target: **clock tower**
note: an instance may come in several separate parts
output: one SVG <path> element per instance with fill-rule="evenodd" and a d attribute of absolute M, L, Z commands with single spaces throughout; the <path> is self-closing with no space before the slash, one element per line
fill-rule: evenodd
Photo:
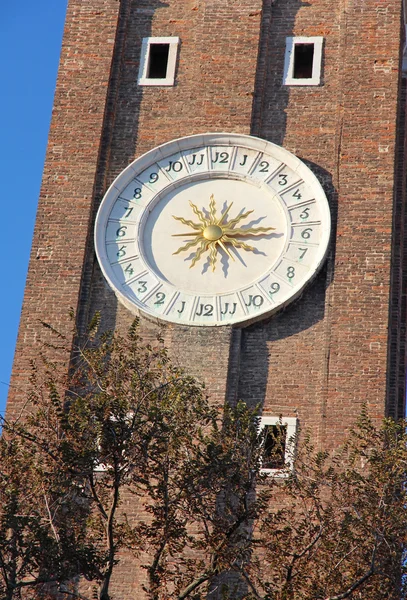
<path fill-rule="evenodd" d="M 219 405 L 241 399 L 253 406 L 260 405 L 265 419 L 286 419 L 310 430 L 317 446 L 337 446 L 365 403 L 373 418 L 404 415 L 406 349 L 405 134 L 405 81 L 402 70 L 405 35 L 403 3 L 377 0 L 106 0 L 69 0 L 49 141 L 8 404 L 9 415 L 21 412 L 31 363 L 41 336 L 41 319 L 68 331 L 68 307 L 75 308 L 80 329 L 95 311 L 100 309 L 105 327 L 125 330 L 138 313 L 144 338 L 151 339 L 160 327 L 172 357 L 192 374 L 205 381 L 212 401 Z M 120 597 L 131 598 L 131 584 Z"/>

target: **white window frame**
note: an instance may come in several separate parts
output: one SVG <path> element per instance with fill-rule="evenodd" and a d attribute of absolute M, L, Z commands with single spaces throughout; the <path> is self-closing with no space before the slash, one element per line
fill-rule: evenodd
<path fill-rule="evenodd" d="M 97 463 L 94 468 L 94 473 L 102 473 L 107 471 L 107 468 L 106 464 L 102 463 Z M 118 419 L 113 416 L 108 419 L 112 421 L 113 422 L 117 422 Z M 133 413 L 131 410 L 127 415 L 127 417 L 132 417 Z M 100 444 L 97 445 L 100 447 Z"/>
<path fill-rule="evenodd" d="M 322 51 L 324 37 L 316 36 L 314 37 L 286 37 L 286 46 L 284 68 L 283 85 L 308 86 L 315 86 L 320 84 L 321 80 Z M 312 78 L 294 78 L 294 50 L 295 46 L 301 44 L 314 44 L 314 49 L 312 71 Z"/>
<path fill-rule="evenodd" d="M 273 426 L 277 425 L 286 426 L 285 454 L 284 459 L 285 466 L 281 469 L 276 469 L 262 468 L 261 473 L 269 476 L 278 477 L 287 477 L 290 471 L 292 471 L 294 467 L 295 449 L 295 443 L 298 421 L 297 417 L 269 416 L 263 416 L 260 418 L 259 429 L 261 433 L 265 426 Z"/>
<path fill-rule="evenodd" d="M 179 37 L 150 37 L 146 38 L 143 38 L 142 42 L 140 63 L 138 80 L 138 84 L 142 86 L 174 86 L 175 78 L 175 73 L 179 41 Z M 169 44 L 169 49 L 166 78 L 151 78 L 147 77 L 150 54 L 150 48 L 152 44 Z"/>

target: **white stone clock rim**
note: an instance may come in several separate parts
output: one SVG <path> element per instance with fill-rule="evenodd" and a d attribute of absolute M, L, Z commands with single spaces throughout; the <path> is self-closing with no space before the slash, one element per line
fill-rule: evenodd
<path fill-rule="evenodd" d="M 148 219 L 148 213 L 152 211 L 156 204 L 171 191 L 183 185 L 188 181 L 198 181 L 206 179 L 202 173 L 195 173 L 190 176 L 186 176 L 175 181 L 169 182 L 167 186 L 159 191 L 148 203 L 143 209 L 136 221 L 133 221 L 137 228 L 137 233 L 136 238 L 141 239 L 140 229 L 143 227 L 143 220 Z M 260 281 L 269 274 L 273 273 L 273 268 L 285 255 L 291 242 L 290 236 L 285 231 L 285 244 L 282 250 L 270 266 L 248 284 L 236 288 L 231 292 L 219 293 L 215 295 L 221 297 L 234 293 L 241 292 Z M 224 178 L 240 180 L 264 190 L 268 195 L 275 196 L 280 196 L 275 192 L 264 182 L 252 179 L 238 173 L 234 173 L 227 171 L 218 171 L 214 173 L 213 179 L 220 179 Z M 197 295 L 204 298 L 210 298 L 214 294 L 198 292 L 187 288 L 183 288 L 182 292 L 196 296 Z M 137 250 L 137 254 L 141 255 L 143 262 L 149 270 L 154 271 L 145 255 L 142 247 L 136 244 Z M 108 280 L 112 282 L 115 288 L 120 289 L 121 285 L 117 280 L 112 270 L 108 269 L 111 271 L 108 276 Z M 164 279 L 159 274 L 154 273 L 157 278 L 162 284 L 166 284 L 175 291 L 179 289 L 170 282 Z M 286 204 L 280 200 L 280 204 L 286 215 L 287 226 L 290 227 L 290 223 L 289 210 Z M 140 307 L 144 310 L 144 304 L 140 302 Z M 321 242 L 318 246 L 322 246 Z"/>
<path fill-rule="evenodd" d="M 178 180 L 170 181 L 168 179 L 168 184 L 152 197 L 146 206 L 144 206 L 142 212 L 134 222 L 139 230 L 140 220 L 149 208 L 152 210 L 159 200 L 171 191 L 183 185 L 188 181 L 198 181 L 206 178 L 202 172 L 185 175 Z M 211 171 L 211 179 L 220 179 L 224 178 L 244 181 L 260 189 L 264 189 L 266 193 L 276 196 L 280 195 L 269 188 L 267 183 L 249 177 L 243 174 L 229 171 Z M 129 182 L 120 189 L 114 187 L 119 193 L 119 196 L 116 192 L 106 207 L 104 218 L 102 220 L 102 210 L 98 214 L 99 220 L 103 222 L 99 224 L 97 219 L 94 232 L 98 232 L 98 226 L 106 226 L 110 216 L 111 210 L 114 204 L 119 197 L 122 190 L 127 186 Z M 321 215 L 321 223 L 324 234 L 319 245 L 322 246 L 329 242 L 330 228 L 326 226 L 325 215 Z M 280 196 L 280 203 L 287 216 L 287 224 L 290 220 L 289 215 L 289 210 L 287 206 Z M 280 256 L 287 250 L 290 240 L 287 238 L 284 250 Z M 104 197 L 107 198 L 112 189 L 112 185 Z M 319 208 L 324 208 L 324 203 L 321 207 L 319 203 Z M 130 180 L 134 179 L 134 174 Z M 96 246 L 98 251 L 100 248 Z M 107 259 L 106 253 L 104 257 Z"/>
<path fill-rule="evenodd" d="M 331 225 L 331 217 L 325 193 L 320 183 L 312 171 L 299 159 L 289 151 L 273 143 L 250 135 L 219 133 L 206 133 L 176 139 L 165 143 L 149 151 L 137 158 L 124 169 L 116 178 L 109 187 L 99 208 L 96 219 L 95 228 L 99 225 L 106 211 L 110 214 L 110 208 L 117 198 L 117 194 L 111 194 L 115 190 L 122 191 L 130 182 L 134 178 L 149 166 L 174 154 L 178 151 L 183 151 L 210 145 L 234 145 L 264 152 L 268 148 L 272 149 L 271 155 L 284 163 L 303 179 L 307 179 L 307 183 L 312 182 L 311 188 L 315 188 L 315 194 L 325 201 L 323 204 L 325 209 L 324 222 Z M 138 168 L 133 168 L 136 163 Z M 177 149 L 174 152 L 174 145 Z"/>
<path fill-rule="evenodd" d="M 320 268 L 319 266 L 309 269 L 310 275 L 304 280 L 300 281 L 299 285 L 292 288 L 293 292 L 285 295 L 281 301 L 275 306 L 269 303 L 269 309 L 262 312 L 256 315 L 247 315 L 238 321 L 231 319 L 227 321 L 217 321 L 209 323 L 197 322 L 182 319 L 175 321 L 171 318 L 163 314 L 158 315 L 147 306 L 140 302 L 132 301 L 116 287 L 111 286 L 115 294 L 133 313 L 135 309 L 148 316 L 149 319 L 158 323 L 161 321 L 183 325 L 200 326 L 224 326 L 228 325 L 243 326 L 247 326 L 263 318 L 267 318 L 278 312 L 301 295 L 307 285 L 314 279 Z M 232 292 L 237 295 L 259 284 L 268 274 L 268 272 L 261 276 L 249 286 L 244 286 Z M 215 296 L 198 293 L 191 293 L 193 296 L 201 298 L 209 298 Z M 227 294 L 216 294 L 215 297 L 230 296 L 232 293 Z M 281 281 L 281 277 L 273 271 L 270 271 L 275 277 Z M 262 294 L 268 299 L 263 289 Z M 109 281 L 107 275 L 104 276 Z"/>
<path fill-rule="evenodd" d="M 142 155 L 129 164 L 116 179 L 114 183 L 130 168 L 139 173 L 145 170 L 147 166 L 173 155 L 176 151 L 180 152 L 211 145 L 224 146 L 236 146 L 245 147 L 258 151 L 265 152 L 267 148 L 272 148 L 274 157 L 286 163 L 289 156 L 289 165 L 295 172 L 305 166 L 303 162 L 287 150 L 271 142 L 253 136 L 240 134 L 214 133 L 204 133 L 175 139 L 158 146 Z M 137 169 L 133 168 L 137 162 Z M 177 151 L 172 150 L 175 146 Z"/>
<path fill-rule="evenodd" d="M 180 319 L 176 321 L 165 315 L 155 313 L 155 312 L 148 310 L 148 307 L 139 307 L 118 290 L 114 288 L 111 288 L 118 299 L 130 312 L 140 314 L 150 321 L 157 324 L 162 324 L 163 321 L 171 325 L 189 326 L 196 327 L 240 327 L 245 328 L 261 320 L 267 319 L 278 313 L 300 297 L 308 285 L 313 282 L 320 268 L 312 270 L 312 274 L 310 278 L 306 280 L 305 284 L 286 299 L 273 308 L 258 314 L 253 314 L 241 319 L 237 320 L 232 319 L 223 321 L 217 321 L 209 323 L 203 322 L 196 322 L 188 320 Z"/>
<path fill-rule="evenodd" d="M 290 303 L 302 293 L 307 284 L 311 282 L 320 268 L 327 254 L 330 234 L 330 212 L 326 197 L 322 187 L 316 177 L 306 165 L 288 151 L 270 142 L 249 136 L 237 134 L 214 134 L 208 133 L 171 141 L 146 153 L 131 163 L 114 181 L 107 192 L 97 214 L 95 229 L 95 248 L 103 274 L 120 300 L 133 311 L 141 312 L 148 315 L 150 319 L 158 322 L 163 321 L 191 326 L 224 326 L 228 325 L 245 326 L 262 318 L 266 318 Z M 136 303 L 132 301 L 118 289 L 106 272 L 105 266 L 108 261 L 105 244 L 105 229 L 102 225 L 106 225 L 112 208 L 119 196 L 121 191 L 139 174 L 143 172 L 148 166 L 183 151 L 203 147 L 212 146 L 236 146 L 266 153 L 268 147 L 272 157 L 280 161 L 295 172 L 315 193 L 315 199 L 322 200 L 318 203 L 321 214 L 321 238 L 317 248 L 324 251 L 319 253 L 318 259 L 309 270 L 309 274 L 305 280 L 299 282 L 298 289 L 284 299 L 273 309 L 264 310 L 256 315 L 248 315 L 238 320 L 218 321 L 207 323 L 180 319 L 176 321 L 164 315 L 158 315 L 140 302 Z M 176 182 L 192 178 L 191 173 Z M 219 172 L 210 170 L 211 178 Z M 264 278 L 267 274 L 257 279 L 252 285 Z M 242 178 L 252 181 L 251 177 L 246 175 Z M 284 202 L 280 196 L 282 207 L 287 208 Z M 289 241 L 287 239 L 285 251 L 288 247 Z M 203 294 L 195 294 L 203 298 Z M 279 258 L 284 258 L 284 252 Z"/>

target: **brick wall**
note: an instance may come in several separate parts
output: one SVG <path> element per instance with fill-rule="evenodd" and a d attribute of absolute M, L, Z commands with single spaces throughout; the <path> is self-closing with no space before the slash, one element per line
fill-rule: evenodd
<path fill-rule="evenodd" d="M 321 443 L 335 445 L 360 412 L 365 401 L 374 417 L 384 415 L 386 399 L 395 415 L 395 385 L 387 396 L 388 374 L 397 371 L 397 362 L 404 349 L 396 339 L 400 332 L 400 287 L 403 267 L 400 254 L 402 208 L 405 198 L 401 189 L 396 204 L 394 179 L 399 90 L 400 5 L 378 0 L 355 4 L 344 0 L 334 3 L 322 0 L 317 2 L 275 2 L 271 10 L 271 26 L 264 30 L 259 78 L 263 79 L 263 93 L 254 99 L 253 130 L 255 134 L 283 145 L 308 163 L 320 179 L 330 200 L 334 229 L 331 251 L 326 268 L 299 301 L 267 324 L 259 324 L 243 332 L 243 350 L 246 360 L 256 363 L 255 354 L 261 345 L 268 357 L 262 359 L 268 368 L 267 380 L 257 384 L 254 394 L 259 401 L 265 393 L 265 409 L 276 412 L 296 411 L 302 423 L 319 432 Z M 285 39 L 287 35 L 305 36 L 324 35 L 323 85 L 319 87 L 281 87 Z M 251 397 L 253 382 L 242 368 L 240 391 L 241 397 Z M 395 332 L 390 342 L 398 348 L 388 355 L 388 327 Z M 389 324 L 389 297 L 393 301 L 392 320 Z M 392 238 L 393 222 L 399 227 L 398 237 Z M 398 388 L 399 398 L 404 398 L 404 383 Z M 398 144 L 404 144 L 403 133 Z M 392 279 L 392 261 L 395 268 Z"/>
<path fill-rule="evenodd" d="M 118 75 L 111 83 L 110 93 L 115 102 L 110 114 L 108 158 L 101 169 L 96 190 L 95 212 L 108 185 L 135 157 L 157 145 L 177 137 L 208 131 L 228 131 L 249 134 L 256 72 L 257 52 L 261 14 L 261 0 L 227 0 L 198 1 L 174 0 L 170 3 L 128 1 L 125 21 L 122 25 L 120 64 L 117 68 Z M 172 349 L 174 358 L 206 382 L 214 402 L 223 404 L 226 392 L 231 331 L 227 328 L 212 330 L 167 325 L 162 331 L 167 345 Z M 140 87 L 137 83 L 142 38 L 148 36 L 177 36 L 181 39 L 175 86 L 170 88 Z M 86 290 L 83 296 L 82 310 L 86 313 L 81 319 L 83 323 L 96 310 L 101 310 L 105 318 L 105 327 L 126 328 L 134 317 L 126 309 L 117 304 L 115 297 L 105 282 L 95 261 L 93 248 L 89 247 L 85 272 Z M 143 319 L 144 336 L 155 335 L 155 327 Z"/>
<path fill-rule="evenodd" d="M 206 382 L 213 402 L 219 404 L 239 397 L 271 414 L 298 415 L 303 426 L 310 428 L 321 445 L 337 445 L 366 402 L 373 417 L 380 418 L 387 410 L 399 415 L 404 405 L 405 339 L 405 285 L 404 200 L 405 132 L 399 73 L 401 3 L 379 0 L 352 2 L 345 0 L 144 0 L 70 0 L 41 196 L 12 379 L 9 414 L 21 411 L 29 367 L 41 330 L 38 320 L 45 320 L 61 328 L 67 328 L 67 308 L 76 307 L 81 328 L 95 310 L 102 310 L 105 327 L 126 328 L 134 317 L 118 303 L 103 278 L 94 257 L 92 231 L 95 212 L 110 182 L 138 155 L 174 137 L 209 131 L 249 132 L 284 146 L 304 160 L 318 176 L 329 198 L 333 219 L 333 240 L 326 265 L 301 298 L 278 315 L 242 330 L 194 328 L 167 325 L 162 332 L 174 359 Z M 323 85 L 316 87 L 282 87 L 285 36 L 324 36 Z M 181 41 L 174 88 L 137 87 L 141 41 L 146 36 L 179 36 Z M 119 590 L 121 600 L 134 598 L 139 574 L 127 571 L 126 585 Z M 146 340 L 156 335 L 156 326 L 142 318 L 142 330 Z"/>

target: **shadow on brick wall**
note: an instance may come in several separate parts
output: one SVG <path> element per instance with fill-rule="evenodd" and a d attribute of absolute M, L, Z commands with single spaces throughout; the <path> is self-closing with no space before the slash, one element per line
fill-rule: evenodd
<path fill-rule="evenodd" d="M 337 192 L 333 184 L 332 175 L 320 166 L 298 155 L 317 177 L 327 196 L 331 208 L 332 226 L 331 241 L 326 262 L 316 277 L 305 289 L 300 298 L 275 315 L 243 329 L 234 329 L 230 351 L 226 402 L 233 403 L 241 399 L 252 408 L 258 407 L 260 411 L 276 415 L 295 416 L 297 406 L 306 406 L 305 394 L 310 392 L 310 387 L 321 388 L 320 373 L 324 370 L 325 350 L 320 341 L 323 336 L 324 320 L 327 307 L 327 291 L 333 276 L 337 215 Z M 290 96 L 290 87 L 283 85 L 284 62 L 286 37 L 294 35 L 297 14 L 300 9 L 311 4 L 302 0 L 263 0 L 262 27 L 255 92 L 253 102 L 251 134 L 284 147 L 287 127 L 287 108 Z M 228 576 L 239 591 L 239 597 L 250 591 L 237 574 L 231 572 Z M 210 598 L 218 598 L 215 585 Z"/>
<path fill-rule="evenodd" d="M 326 310 L 326 294 L 333 276 L 337 213 L 337 192 L 334 187 L 331 174 L 319 165 L 297 155 L 317 177 L 327 196 L 331 207 L 332 227 L 331 239 L 327 260 L 315 279 L 305 289 L 301 296 L 284 310 L 266 321 L 262 321 L 242 330 L 240 338 L 240 366 L 239 381 L 229 381 L 229 388 L 234 390 L 230 396 L 232 401 L 238 398 L 243 400 L 253 407 L 258 406 L 279 412 L 286 411 L 295 406 L 295 399 L 292 403 L 284 399 L 297 394 L 291 392 L 295 386 L 301 371 L 308 373 L 319 370 L 316 363 L 319 358 L 315 353 Z M 284 147 L 287 125 L 287 109 L 290 97 L 291 87 L 283 85 L 284 62 L 286 37 L 295 35 L 295 23 L 298 11 L 310 4 L 304 0 L 264 0 L 263 7 L 262 28 L 255 93 L 253 103 L 252 134 Z M 236 355 L 236 347 L 230 351 Z"/>
<path fill-rule="evenodd" d="M 97 310 L 102 314 L 103 328 L 114 330 L 116 326 L 117 298 L 105 280 L 101 272 L 95 255 L 93 236 L 95 217 L 103 196 L 112 182 L 135 158 L 138 137 L 140 108 L 143 97 L 143 87 L 138 85 L 138 77 L 142 38 L 151 36 L 152 19 L 157 9 L 168 6 L 168 2 L 161 0 L 121 0 L 119 22 L 116 34 L 105 113 L 101 147 L 94 187 L 93 213 L 89 231 L 86 258 L 84 265 L 83 276 L 78 311 L 78 331 L 85 331 L 87 324 Z"/>

